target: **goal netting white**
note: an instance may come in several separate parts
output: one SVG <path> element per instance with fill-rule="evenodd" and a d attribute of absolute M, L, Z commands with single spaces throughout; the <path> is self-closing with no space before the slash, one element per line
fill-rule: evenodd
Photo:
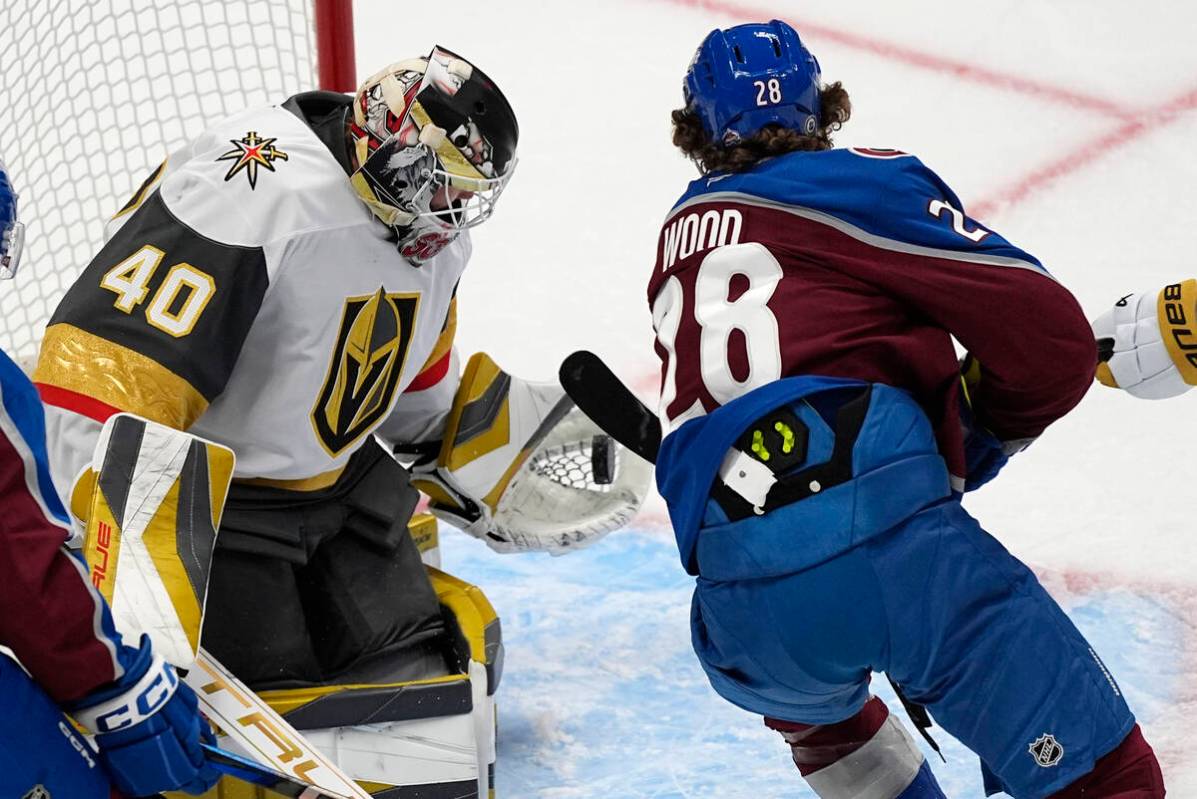
<path fill-rule="evenodd" d="M 19 216 L 27 227 L 24 257 L 16 280 L 0 283 L 0 347 L 27 363 L 34 356 L 47 320 L 63 293 L 102 244 L 104 222 L 120 208 L 165 155 L 195 136 L 211 121 L 253 105 L 280 100 L 296 92 L 316 88 L 314 35 L 309 0 L 4 0 L 0 5 L 0 152 L 19 197 Z"/>

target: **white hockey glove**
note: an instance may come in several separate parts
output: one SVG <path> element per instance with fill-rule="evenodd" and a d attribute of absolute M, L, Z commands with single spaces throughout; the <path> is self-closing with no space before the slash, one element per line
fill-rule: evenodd
<path fill-rule="evenodd" d="M 1099 360 L 1096 379 L 1104 385 L 1123 389 L 1133 396 L 1146 399 L 1164 399 L 1184 393 L 1197 383 L 1197 280 L 1191 280 L 1168 285 L 1157 293 L 1130 294 L 1120 299 L 1113 308 L 1096 319 L 1092 325 L 1097 340 Z"/>
<path fill-rule="evenodd" d="M 644 501 L 651 477 L 651 466 L 613 441 L 574 406 L 557 383 L 532 383 L 509 376 L 482 352 L 472 356 L 465 369 L 446 426 L 445 436 L 437 458 L 419 462 L 412 469 L 413 484 L 431 498 L 430 511 L 437 517 L 482 540 L 498 552 L 545 551 L 558 555 L 586 546 L 629 521 Z"/>

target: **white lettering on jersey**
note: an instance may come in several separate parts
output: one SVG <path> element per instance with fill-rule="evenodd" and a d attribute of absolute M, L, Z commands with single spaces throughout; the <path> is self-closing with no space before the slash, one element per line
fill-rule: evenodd
<path fill-rule="evenodd" d="M 704 250 L 739 243 L 743 222 L 741 213 L 733 209 L 713 210 L 701 214 L 694 212 L 678 218 L 666 228 L 663 238 L 661 259 L 662 271 L 666 271 L 676 263 Z"/>
<path fill-rule="evenodd" d="M 940 218 L 945 210 L 951 217 L 953 231 L 963 237 L 975 243 L 979 242 L 989 235 L 989 231 L 978 228 L 970 231 L 965 228 L 965 218 L 962 211 L 941 200 L 932 200 L 929 204 L 927 209 L 931 216 Z"/>

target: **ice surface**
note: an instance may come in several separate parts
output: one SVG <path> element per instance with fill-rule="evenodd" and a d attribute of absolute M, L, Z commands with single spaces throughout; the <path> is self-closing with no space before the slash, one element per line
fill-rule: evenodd
<path fill-rule="evenodd" d="M 472 59 L 503 85 L 522 121 L 520 166 L 493 219 L 477 231 L 475 257 L 462 285 L 459 340 L 464 353 L 486 348 L 504 367 L 528 378 L 550 378 L 563 355 L 579 347 L 594 349 L 648 394 L 654 386 L 650 319 L 644 294 L 660 220 L 694 173 L 669 145 L 668 111 L 680 103 L 681 75 L 701 37 L 713 27 L 781 15 L 802 27 L 829 80 L 843 79 L 856 106 L 838 144 L 908 149 L 930 164 L 987 223 L 1041 259 L 1078 297 L 1092 318 L 1125 292 L 1150 289 L 1197 272 L 1191 233 L 1197 214 L 1197 50 L 1191 46 L 1197 5 L 1117 2 L 847 3 L 837 0 L 530 2 L 395 3 L 358 0 L 358 74 L 440 43 Z M 687 621 L 689 588 L 654 502 L 633 532 L 615 534 L 592 550 L 562 559 L 493 557 L 474 541 L 446 539 L 446 565 L 486 588 L 503 618 L 509 658 L 501 697 L 500 797 L 806 797 L 781 743 L 758 720 L 716 699 L 689 652 Z M 1118 677 L 1163 762 L 1171 796 L 1197 796 L 1197 762 L 1187 720 L 1197 709 L 1197 546 L 1191 503 L 1197 495 L 1188 476 L 1197 435 L 1197 394 L 1150 404 L 1097 386 L 1082 404 L 966 504 L 1011 550 L 1036 568 Z M 974 761 L 956 745 L 947 746 L 949 763 L 935 765 L 952 797 L 980 796 Z"/>

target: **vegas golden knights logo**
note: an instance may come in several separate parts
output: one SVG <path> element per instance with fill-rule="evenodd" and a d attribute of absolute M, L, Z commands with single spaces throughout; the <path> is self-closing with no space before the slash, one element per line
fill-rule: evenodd
<path fill-rule="evenodd" d="M 412 293 L 386 293 L 380 288 L 376 294 L 348 298 L 343 312 L 341 325 L 327 375 L 311 416 L 317 438 L 328 453 L 335 457 L 373 428 L 390 409 L 411 341 L 419 302 L 419 295 Z"/>

